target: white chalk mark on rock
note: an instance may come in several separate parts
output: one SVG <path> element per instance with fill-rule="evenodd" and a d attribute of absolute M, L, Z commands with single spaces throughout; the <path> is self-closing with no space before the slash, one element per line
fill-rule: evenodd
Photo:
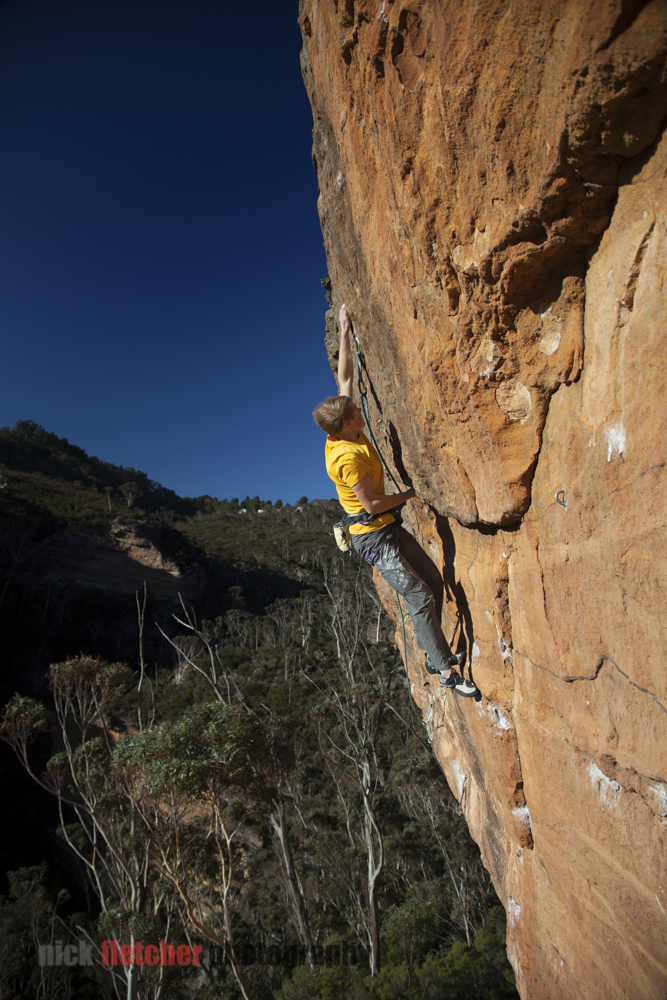
<path fill-rule="evenodd" d="M 524 827 L 530 828 L 531 822 L 530 812 L 527 806 L 521 806 L 512 810 L 512 814 L 515 818 L 518 824 Z"/>
<path fill-rule="evenodd" d="M 496 706 L 493 706 L 492 713 L 494 724 L 498 726 L 501 730 L 507 731 L 513 728 L 511 723 L 500 707 Z"/>
<path fill-rule="evenodd" d="M 563 318 L 553 315 L 551 306 L 540 314 L 541 319 L 544 331 L 539 343 L 539 348 L 542 353 L 549 355 L 553 354 L 558 348 L 561 342 L 563 322 Z"/>
<path fill-rule="evenodd" d="M 459 801 L 461 797 L 465 780 L 465 773 L 456 760 L 452 760 L 452 766 L 457 784 Z"/>
<path fill-rule="evenodd" d="M 617 454 L 621 456 L 626 452 L 626 433 L 622 422 L 619 421 L 605 430 L 605 435 L 608 445 L 607 461 L 609 462 L 613 454 Z"/>
<path fill-rule="evenodd" d="M 504 661 L 509 660 L 513 660 L 513 652 L 512 647 L 508 645 L 502 637 L 499 636 L 498 643 L 502 658 Z"/>
<path fill-rule="evenodd" d="M 514 729 L 511 721 L 499 706 L 488 704 L 484 708 L 480 701 L 477 705 L 477 711 L 480 718 L 488 717 L 493 725 L 504 731 Z"/>
<path fill-rule="evenodd" d="M 649 787 L 655 801 L 655 805 L 662 816 L 667 816 L 667 790 L 663 784 L 658 783 Z"/>
<path fill-rule="evenodd" d="M 622 787 L 619 783 L 607 777 L 599 768 L 596 764 L 592 763 L 588 767 L 588 775 L 592 786 L 597 790 L 602 806 L 610 810 L 614 809 L 617 807 Z"/>

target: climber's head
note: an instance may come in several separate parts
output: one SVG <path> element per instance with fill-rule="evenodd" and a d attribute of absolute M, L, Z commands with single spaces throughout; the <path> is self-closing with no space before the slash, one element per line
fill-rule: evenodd
<path fill-rule="evenodd" d="M 346 432 L 358 433 L 363 427 L 364 420 L 362 411 L 348 396 L 340 395 L 327 398 L 313 411 L 313 417 L 318 426 L 329 435 L 335 438 Z"/>

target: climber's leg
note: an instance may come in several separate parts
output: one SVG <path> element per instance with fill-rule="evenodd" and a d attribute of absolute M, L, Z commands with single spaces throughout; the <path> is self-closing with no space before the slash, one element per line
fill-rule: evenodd
<path fill-rule="evenodd" d="M 355 548 L 405 600 L 413 625 L 419 648 L 425 650 L 431 663 L 436 670 L 449 674 L 450 668 L 448 661 L 451 655 L 451 650 L 445 639 L 439 622 L 436 616 L 432 591 L 410 565 L 401 549 L 401 536 L 406 534 L 401 525 L 393 524 L 385 528 L 352 537 Z"/>

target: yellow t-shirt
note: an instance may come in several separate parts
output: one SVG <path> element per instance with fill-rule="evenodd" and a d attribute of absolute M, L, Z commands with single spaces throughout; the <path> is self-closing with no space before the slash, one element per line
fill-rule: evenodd
<path fill-rule="evenodd" d="M 339 501 L 347 514 L 365 513 L 365 509 L 352 490 L 368 473 L 374 492 L 379 495 L 385 495 L 383 467 L 377 452 L 364 433 L 360 432 L 356 443 L 327 436 L 325 450 L 326 472 L 336 485 Z M 350 533 L 361 534 L 379 529 L 395 521 L 392 511 L 386 511 L 367 525 L 358 523 L 350 525 Z"/>

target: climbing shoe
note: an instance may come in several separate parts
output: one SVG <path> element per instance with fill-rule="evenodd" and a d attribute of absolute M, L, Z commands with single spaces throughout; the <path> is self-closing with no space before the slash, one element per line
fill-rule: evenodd
<path fill-rule="evenodd" d="M 440 683 L 442 687 L 452 689 L 460 696 L 469 698 L 477 696 L 479 692 L 475 684 L 460 674 L 453 670 L 451 674 L 445 679 L 440 675 Z"/>

